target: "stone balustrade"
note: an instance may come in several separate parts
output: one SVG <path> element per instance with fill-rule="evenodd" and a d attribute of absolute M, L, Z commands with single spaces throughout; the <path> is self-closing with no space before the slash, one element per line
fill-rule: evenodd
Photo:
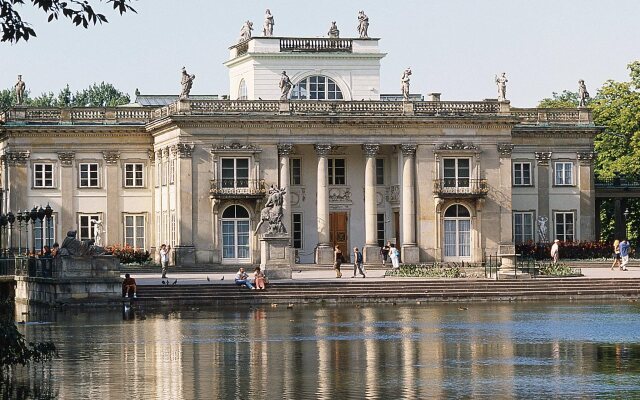
<path fill-rule="evenodd" d="M 574 108 L 511 108 L 510 113 L 520 119 L 522 123 L 526 125 L 549 124 L 589 124 L 593 122 L 590 111 L 586 109 Z"/>
<path fill-rule="evenodd" d="M 353 40 L 345 38 L 280 38 L 280 51 L 283 52 L 352 52 L 353 44 Z"/>
<path fill-rule="evenodd" d="M 122 124 L 145 124 L 151 120 L 154 113 L 153 110 L 139 107 L 98 107 L 57 108 L 53 107 L 48 108 L 34 107 L 18 107 L 9 109 L 0 115 L 0 121 L 4 123 L 43 124 L 103 124 L 107 125 Z"/>

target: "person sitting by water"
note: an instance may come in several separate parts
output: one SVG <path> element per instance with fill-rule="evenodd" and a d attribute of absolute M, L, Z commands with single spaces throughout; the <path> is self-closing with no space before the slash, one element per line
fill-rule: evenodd
<path fill-rule="evenodd" d="M 235 284 L 239 286 L 243 285 L 250 289 L 254 290 L 255 288 L 252 284 L 250 280 L 248 275 L 243 267 L 241 267 L 235 277 Z"/>
<path fill-rule="evenodd" d="M 260 266 L 256 266 L 254 272 L 254 283 L 256 287 L 256 289 L 260 289 L 262 290 L 266 289 L 266 281 L 265 274 L 261 271 Z"/>
<path fill-rule="evenodd" d="M 133 298 L 137 298 L 137 287 L 136 282 L 134 278 L 131 278 L 129 273 L 125 273 L 125 278 L 122 284 L 123 291 L 124 295 L 125 298 L 129 297 L 129 294 L 132 290 L 133 294 Z"/>

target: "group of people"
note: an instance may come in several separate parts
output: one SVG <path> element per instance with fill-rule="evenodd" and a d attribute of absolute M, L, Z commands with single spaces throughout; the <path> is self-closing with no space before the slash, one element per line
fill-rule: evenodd
<path fill-rule="evenodd" d="M 630 247 L 629 241 L 626 238 L 621 241 L 616 239 L 613 244 L 614 252 L 614 259 L 611 268 L 612 271 L 617 266 L 620 270 L 624 271 L 628 271 L 627 266 L 629 261 Z"/>
<path fill-rule="evenodd" d="M 244 286 L 252 290 L 266 290 L 267 279 L 264 273 L 259 266 L 255 266 L 253 277 L 251 280 L 248 274 L 243 267 L 240 267 L 235 277 L 235 284 L 239 286 Z"/>
<path fill-rule="evenodd" d="M 383 267 L 387 265 L 387 260 L 391 261 L 393 269 L 399 269 L 400 253 L 398 249 L 389 240 L 385 245 L 381 247 L 379 252 Z M 366 276 L 363 264 L 363 256 L 358 247 L 354 247 L 353 252 L 353 273 L 352 278 L 355 278 L 358 272 L 364 279 Z M 345 258 L 338 244 L 334 248 L 334 268 L 337 278 L 342 278 L 341 265 L 345 262 Z"/>

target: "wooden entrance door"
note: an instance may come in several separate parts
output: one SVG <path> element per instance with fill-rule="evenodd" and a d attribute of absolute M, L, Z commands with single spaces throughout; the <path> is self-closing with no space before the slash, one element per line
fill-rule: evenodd
<path fill-rule="evenodd" d="M 349 263 L 350 253 L 350 249 L 348 246 L 348 216 L 346 212 L 335 212 L 330 214 L 330 239 L 333 246 L 338 245 L 342 251 L 345 261 Z"/>

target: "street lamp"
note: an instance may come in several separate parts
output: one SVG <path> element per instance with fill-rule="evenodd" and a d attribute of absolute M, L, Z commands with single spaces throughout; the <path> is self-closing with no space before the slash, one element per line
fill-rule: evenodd
<path fill-rule="evenodd" d="M 629 234 L 628 229 L 628 220 L 630 213 L 628 207 L 627 207 L 624 212 L 625 224 L 625 232 L 626 238 L 624 239 L 628 239 Z"/>
<path fill-rule="evenodd" d="M 9 211 L 7 214 L 7 218 L 9 225 L 9 240 L 10 238 L 9 247 L 10 251 L 12 255 L 14 254 L 13 241 L 13 225 L 16 219 L 15 214 L 14 216 L 13 212 Z"/>
<path fill-rule="evenodd" d="M 47 205 L 44 210 L 47 224 L 47 240 L 50 241 L 53 239 L 53 234 L 52 236 L 53 230 L 51 229 L 52 217 L 53 210 L 50 206 L 48 202 Z M 49 246 L 51 246 L 51 243 L 48 243 Z"/>
<path fill-rule="evenodd" d="M 32 253 L 34 257 L 36 253 L 35 250 L 35 240 L 36 242 L 35 233 L 35 226 L 36 220 L 38 217 L 38 211 L 37 206 L 34 206 L 30 212 L 31 213 L 29 213 L 32 224 L 32 235 L 31 235 L 33 240 L 32 243 Z"/>
<path fill-rule="evenodd" d="M 3 256 L 6 257 L 6 248 L 2 239 L 2 233 L 6 233 L 6 226 L 8 222 L 7 217 L 5 214 L 0 214 L 0 249 L 2 253 Z"/>
<path fill-rule="evenodd" d="M 44 208 L 40 206 L 37 213 L 37 218 L 38 218 L 40 222 L 41 234 L 41 255 L 44 254 L 44 221 L 43 223 L 46 214 Z"/>
<path fill-rule="evenodd" d="M 23 213 L 23 219 L 25 226 L 24 228 L 25 232 L 25 244 L 24 248 L 25 254 L 28 254 L 29 245 L 28 241 L 29 237 L 28 230 L 28 226 L 30 219 L 30 214 L 29 210 L 24 210 Z"/>
<path fill-rule="evenodd" d="M 18 222 L 19 240 L 19 247 L 18 254 L 21 254 L 22 248 L 22 227 L 23 215 L 21 211 L 18 211 L 16 218 Z"/>

